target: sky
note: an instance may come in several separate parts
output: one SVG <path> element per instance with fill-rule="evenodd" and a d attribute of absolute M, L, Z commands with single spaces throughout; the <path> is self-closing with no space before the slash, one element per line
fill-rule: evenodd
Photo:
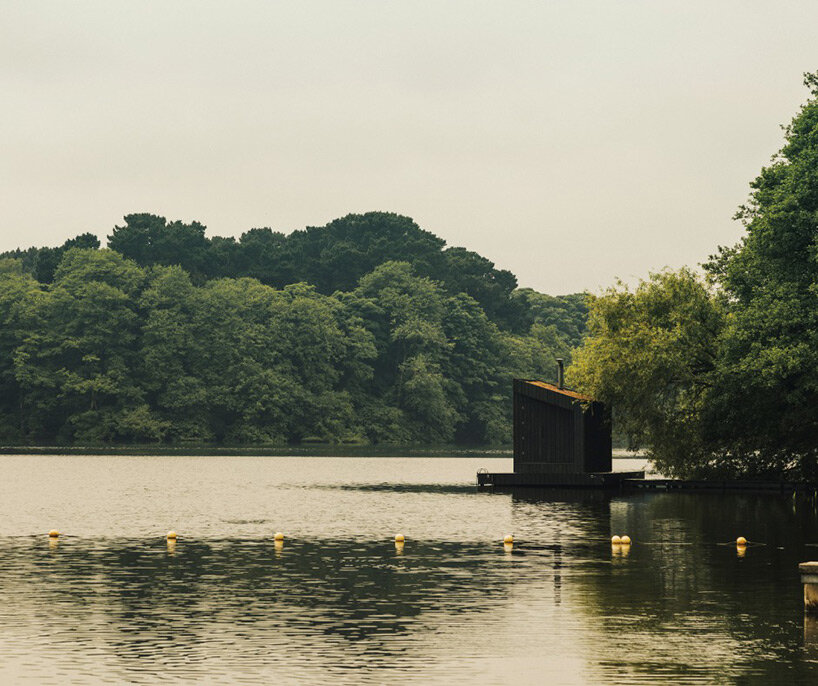
<path fill-rule="evenodd" d="M 631 284 L 657 270 L 697 264 L 741 236 L 742 226 L 731 217 L 747 196 L 749 183 L 782 145 L 782 128 L 807 98 L 802 72 L 818 70 L 818 2 L 587 0 L 526 2 L 343 0 L 256 1 L 22 2 L 3 0 L 0 4 L 0 250 L 56 244 L 87 230 L 104 238 L 126 213 L 147 212 L 207 225 L 209 235 L 235 236 L 261 225 L 288 232 L 354 213 L 379 210 L 406 214 L 451 244 L 475 250 L 519 276 L 520 285 L 555 294 L 605 288 L 619 278 Z"/>

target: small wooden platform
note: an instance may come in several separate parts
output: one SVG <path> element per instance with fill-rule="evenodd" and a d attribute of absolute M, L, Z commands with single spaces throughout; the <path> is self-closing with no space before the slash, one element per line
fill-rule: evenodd
<path fill-rule="evenodd" d="M 731 491 L 781 493 L 813 493 L 818 492 L 818 483 L 807 483 L 780 481 L 726 480 L 688 480 L 666 479 L 625 479 L 622 484 L 623 488 L 629 490 L 674 491 L 698 491 L 721 492 Z"/>
<path fill-rule="evenodd" d="M 818 483 L 805 483 L 781 481 L 698 480 L 663 479 L 644 479 L 644 472 L 606 472 L 566 474 L 506 473 L 477 472 L 477 486 L 482 489 L 547 488 L 610 489 L 628 491 L 661 491 L 721 493 L 726 492 L 771 493 L 797 493 L 818 494 Z"/>
<path fill-rule="evenodd" d="M 477 477 L 477 485 L 481 488 L 491 488 L 495 489 L 535 487 L 540 488 L 548 487 L 563 488 L 610 489 L 619 489 L 626 480 L 637 481 L 643 479 L 644 472 L 597 472 L 566 474 L 556 473 L 500 473 L 478 472 Z"/>

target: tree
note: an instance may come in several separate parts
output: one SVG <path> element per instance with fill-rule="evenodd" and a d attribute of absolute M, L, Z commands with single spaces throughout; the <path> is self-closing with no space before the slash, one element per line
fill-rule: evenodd
<path fill-rule="evenodd" d="M 116 226 L 108 238 L 108 246 L 143 267 L 153 265 L 180 265 L 187 270 L 195 281 L 204 281 L 210 274 L 208 255 L 210 243 L 205 236 L 205 226 L 195 221 L 189 224 L 178 221 L 168 223 L 164 217 L 145 213 L 125 215 L 125 226 Z"/>
<path fill-rule="evenodd" d="M 521 316 L 520 303 L 510 297 L 517 286 L 517 278 L 508 270 L 496 270 L 493 262 L 478 254 L 460 247 L 453 247 L 444 251 L 445 265 L 443 273 L 439 274 L 432 273 L 428 276 L 439 279 L 451 294 L 466 293 L 477 301 L 490 319 L 507 328 L 511 328 L 513 322 Z"/>
<path fill-rule="evenodd" d="M 502 333 L 474 299 L 464 293 L 448 297 L 443 320 L 443 327 L 446 337 L 452 343 L 445 362 L 444 373 L 457 382 L 458 388 L 454 406 L 460 419 L 455 424 L 455 439 L 461 443 L 484 444 L 497 444 L 510 442 L 510 398 L 511 380 L 508 376 L 505 364 L 507 350 Z"/>
<path fill-rule="evenodd" d="M 53 248 L 49 247 L 38 248 L 34 247 L 23 250 L 18 249 L 0 254 L 0 259 L 19 259 L 22 272 L 32 275 L 40 283 L 47 284 L 53 281 L 55 271 L 65 253 L 72 248 L 91 249 L 97 249 L 101 246 L 99 239 L 91 233 L 84 233 L 65 241 L 61 246 Z"/>
<path fill-rule="evenodd" d="M 285 254 L 286 238 L 281 232 L 275 232 L 269 228 L 254 228 L 242 234 L 240 239 L 241 255 L 241 267 L 236 273 L 229 275 L 234 277 L 246 275 L 257 279 L 265 284 L 281 288 L 291 283 L 308 280 L 296 277 L 296 271 L 290 260 L 290 256 Z"/>
<path fill-rule="evenodd" d="M 737 246 L 721 250 L 707 266 L 728 297 L 730 316 L 720 351 L 716 393 L 712 398 L 711 419 L 714 430 L 735 455 L 745 455 L 746 469 L 806 478 L 818 478 L 818 340 L 818 73 L 804 75 L 812 96 L 785 129 L 785 145 L 752 183 L 749 201 L 737 213 L 747 231 Z"/>
<path fill-rule="evenodd" d="M 390 429 L 392 436 L 375 428 L 373 433 L 376 439 L 394 442 L 422 440 L 444 442 L 454 436 L 454 420 L 457 416 L 455 395 L 461 392 L 456 382 L 440 373 L 440 369 L 452 346 L 443 327 L 447 295 L 439 285 L 426 278 L 416 276 L 408 262 L 386 262 L 363 277 L 354 293 L 353 307 L 365 316 L 364 320 L 374 339 L 378 355 L 373 365 L 379 392 L 374 400 L 376 404 L 393 408 L 384 414 L 378 407 L 371 408 L 370 421 L 377 427 L 375 415 L 397 424 Z M 433 397 L 441 414 L 431 418 L 423 409 L 424 400 Z"/>
<path fill-rule="evenodd" d="M 0 259 L 0 436 L 20 440 L 25 432 L 25 416 L 22 391 L 16 377 L 13 361 L 15 351 L 23 339 L 25 333 L 21 318 L 23 314 L 23 303 L 40 292 L 40 285 L 30 275 L 23 273 L 22 260 Z"/>
<path fill-rule="evenodd" d="M 559 296 L 552 296 L 534 291 L 533 289 L 523 288 L 516 291 L 511 295 L 521 313 L 516 323 L 515 330 L 522 333 L 528 332 L 535 324 L 554 327 L 568 348 L 573 348 L 581 345 L 586 329 L 588 315 L 587 294 L 581 293 Z"/>
<path fill-rule="evenodd" d="M 142 392 L 134 375 L 139 331 L 139 316 L 136 310 L 136 297 L 144 282 L 144 272 L 136 265 L 111 250 L 86 250 L 73 248 L 66 253 L 55 273 L 54 282 L 47 291 L 34 291 L 22 303 L 21 328 L 26 333 L 14 352 L 15 377 L 20 386 L 28 419 L 27 434 L 33 438 L 100 442 L 123 438 L 118 422 L 127 414 L 142 404 Z"/>
<path fill-rule="evenodd" d="M 194 287 L 187 272 L 178 266 L 168 267 L 154 267 L 148 274 L 148 285 L 140 296 L 139 307 L 144 316 L 138 366 L 148 402 L 167 427 L 162 439 L 169 441 L 211 441 L 214 437 L 210 424 L 207 380 L 202 377 L 198 363 L 201 356 L 207 353 L 206 344 L 194 326 L 194 319 L 200 307 L 201 291 Z"/>
<path fill-rule="evenodd" d="M 615 426 L 628 438 L 631 448 L 648 447 L 650 457 L 663 474 L 685 476 L 711 474 L 726 467 L 720 447 L 709 435 L 705 409 L 710 399 L 719 348 L 719 339 L 726 320 L 723 303 L 703 280 L 689 269 L 654 274 L 632 291 L 621 283 L 590 299 L 588 334 L 584 346 L 575 352 L 573 364 L 568 371 L 568 382 L 612 407 Z"/>

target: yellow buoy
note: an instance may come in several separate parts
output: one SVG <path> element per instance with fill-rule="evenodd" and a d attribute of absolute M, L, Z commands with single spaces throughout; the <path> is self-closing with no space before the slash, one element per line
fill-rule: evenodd
<path fill-rule="evenodd" d="M 614 545 L 618 545 L 623 542 L 619 535 L 613 535 L 611 539 L 611 544 Z"/>
<path fill-rule="evenodd" d="M 60 535 L 59 531 L 55 530 L 51 530 L 48 535 L 49 535 L 50 538 L 58 538 Z"/>
<path fill-rule="evenodd" d="M 508 534 L 504 536 L 503 542 L 504 544 L 509 545 L 513 544 L 514 540 L 513 535 L 509 534 Z"/>
<path fill-rule="evenodd" d="M 283 541 L 284 539 L 284 534 L 281 532 L 276 532 L 274 535 L 274 540 L 277 541 Z"/>
<path fill-rule="evenodd" d="M 166 538 L 168 540 L 174 540 L 174 542 L 177 538 L 177 535 L 175 531 L 172 530 L 167 533 Z"/>
<path fill-rule="evenodd" d="M 736 539 L 736 544 L 738 547 L 742 547 L 746 546 L 748 542 L 746 538 L 742 536 L 741 536 Z"/>
<path fill-rule="evenodd" d="M 631 540 L 629 536 L 625 535 L 620 538 L 621 545 L 629 545 L 631 544 Z"/>
<path fill-rule="evenodd" d="M 396 544 L 397 543 L 403 543 L 405 542 L 405 538 L 403 534 L 397 533 L 394 538 Z"/>

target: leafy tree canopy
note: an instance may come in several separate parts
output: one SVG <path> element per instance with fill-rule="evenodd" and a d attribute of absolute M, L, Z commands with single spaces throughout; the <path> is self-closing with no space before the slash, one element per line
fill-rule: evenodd
<path fill-rule="evenodd" d="M 555 355 L 569 357 L 572 345 L 581 338 L 585 312 L 583 297 L 550 298 L 529 290 L 520 296 L 514 276 L 474 252 L 451 247 L 404 216 L 386 213 L 352 215 L 287 236 L 265 228 L 249 230 L 238 239 L 206 236 L 202 224 L 173 221 L 152 214 L 131 214 L 111 233 L 107 250 L 86 235 L 53 249 L 34 249 L 0 258 L 0 398 L 0 440 L 75 442 L 173 442 L 274 443 L 309 440 L 374 443 L 502 443 L 510 441 L 510 375 L 552 378 Z M 47 259 L 60 258 L 46 270 L 39 269 Z"/>
<path fill-rule="evenodd" d="M 496 268 L 493 262 L 478 254 L 460 247 L 447 247 L 444 240 L 420 228 L 411 218 L 387 212 L 370 212 L 363 214 L 351 214 L 320 227 L 309 227 L 286 235 L 268 228 L 254 228 L 241 235 L 240 239 L 206 236 L 204 226 L 198 222 L 169 221 L 163 217 L 147 213 L 125 215 L 123 226 L 116 226 L 108 238 L 108 246 L 143 267 L 180 265 L 189 273 L 194 283 L 199 284 L 211 279 L 251 277 L 276 288 L 299 282 L 311 283 L 322 294 L 353 290 L 363 276 L 385 262 L 405 261 L 410 263 L 414 272 L 438 282 L 451 294 L 466 293 L 477 301 L 490 319 L 503 329 L 525 334 L 535 322 L 554 325 L 565 334 L 573 347 L 582 339 L 586 312 L 581 295 L 552 298 L 528 289 L 518 290 L 516 277 L 509 271 Z M 98 248 L 99 241 L 89 234 L 84 234 L 57 248 L 34 248 L 6 253 L 0 257 L 23 258 L 23 268 L 43 283 L 51 283 L 57 264 L 70 247 Z"/>
<path fill-rule="evenodd" d="M 613 407 L 615 426 L 628 438 L 631 448 L 647 448 L 662 474 L 687 475 L 709 472 L 712 467 L 712 446 L 708 441 L 702 415 L 709 398 L 720 336 L 725 324 L 725 313 L 722 303 L 703 280 L 689 269 L 654 274 L 632 291 L 621 283 L 590 299 L 589 333 L 585 345 L 576 352 L 567 380 Z"/>
<path fill-rule="evenodd" d="M 584 388 L 613 403 L 618 423 L 635 445 L 648 445 L 660 468 L 669 474 L 818 479 L 818 218 L 818 73 L 804 77 L 812 95 L 785 130 L 785 145 L 752 183 L 749 200 L 736 214 L 747 230 L 738 245 L 721 249 L 705 266 L 710 286 L 687 270 L 656 275 L 632 293 L 620 286 L 590 301 L 590 335 L 578 355 L 570 376 Z"/>

